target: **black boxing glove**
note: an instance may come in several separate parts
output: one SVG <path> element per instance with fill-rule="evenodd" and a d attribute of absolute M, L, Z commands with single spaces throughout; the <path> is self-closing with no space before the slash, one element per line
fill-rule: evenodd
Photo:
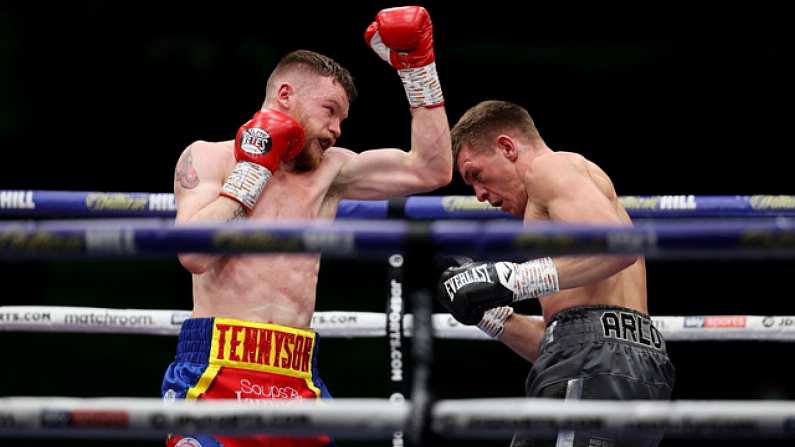
<path fill-rule="evenodd" d="M 522 300 L 548 295 L 559 291 L 558 272 L 551 258 L 542 258 L 519 264 L 510 262 L 482 263 L 470 263 L 455 267 L 451 267 L 444 271 L 440 278 L 437 297 L 441 303 L 457 321 L 467 325 L 480 325 L 486 311 Z"/>

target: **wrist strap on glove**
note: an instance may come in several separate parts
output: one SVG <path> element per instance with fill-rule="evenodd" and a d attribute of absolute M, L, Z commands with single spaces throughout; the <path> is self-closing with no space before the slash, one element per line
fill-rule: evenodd
<path fill-rule="evenodd" d="M 404 87 L 411 108 L 424 107 L 431 108 L 440 106 L 444 104 L 444 100 L 438 75 L 436 69 L 435 62 L 422 67 L 397 70 Z"/>
<path fill-rule="evenodd" d="M 549 295 L 559 291 L 558 271 L 552 259 L 545 257 L 518 264 L 510 262 L 499 262 L 495 264 L 500 282 L 514 294 L 513 302 Z"/>
<path fill-rule="evenodd" d="M 487 310 L 481 320 L 477 325 L 478 328 L 491 337 L 496 339 L 500 337 L 504 331 L 504 323 L 514 312 L 513 308 L 509 306 L 504 306 Z"/>
<path fill-rule="evenodd" d="M 220 194 L 238 201 L 248 211 L 252 210 L 256 204 L 265 186 L 272 175 L 268 169 L 258 164 L 246 161 L 239 161 L 234 167 L 231 173 L 223 185 Z"/>

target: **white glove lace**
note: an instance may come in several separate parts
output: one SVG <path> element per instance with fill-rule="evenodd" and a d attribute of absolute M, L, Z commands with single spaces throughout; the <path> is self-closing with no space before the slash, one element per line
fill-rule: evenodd
<path fill-rule="evenodd" d="M 514 312 L 513 308 L 509 306 L 505 306 L 501 307 L 493 308 L 485 312 L 483 317 L 477 326 L 481 330 L 491 337 L 494 338 L 499 338 L 504 331 L 504 323 Z"/>

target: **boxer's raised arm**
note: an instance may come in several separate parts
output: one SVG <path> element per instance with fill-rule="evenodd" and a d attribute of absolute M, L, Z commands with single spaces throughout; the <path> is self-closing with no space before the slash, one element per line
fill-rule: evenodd
<path fill-rule="evenodd" d="M 343 198 L 367 200 L 375 200 L 426 192 L 448 185 L 452 177 L 452 157 L 450 147 L 449 129 L 445 112 L 441 107 L 436 109 L 417 109 L 412 112 L 414 116 L 412 124 L 412 149 L 408 152 L 398 149 L 378 149 L 366 151 L 351 156 L 342 167 L 334 183 Z"/>
<path fill-rule="evenodd" d="M 404 85 L 412 114 L 411 137 L 411 147 L 409 152 L 395 149 L 384 149 L 368 151 L 348 158 L 334 182 L 342 197 L 357 199 L 379 199 L 429 191 L 448 184 L 452 177 L 452 158 L 448 120 L 443 106 L 444 99 L 436 70 L 431 19 L 425 8 L 414 6 L 383 9 L 366 31 L 365 38 L 369 46 L 383 59 L 396 69 Z"/>

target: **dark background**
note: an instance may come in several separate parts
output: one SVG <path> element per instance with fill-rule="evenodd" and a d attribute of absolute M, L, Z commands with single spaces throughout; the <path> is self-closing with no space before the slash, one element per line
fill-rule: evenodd
<path fill-rule="evenodd" d="M 226 140 L 262 104 L 266 78 L 278 59 L 289 51 L 303 47 L 329 55 L 352 71 L 360 91 L 337 145 L 357 150 L 408 146 L 410 115 L 398 76 L 365 45 L 361 33 L 380 8 L 405 3 L 361 2 L 224 4 L 85 2 L 1 4 L 0 18 L 0 188 L 171 192 L 174 166 L 181 151 L 194 140 Z M 437 61 L 451 124 L 472 104 L 491 98 L 511 100 L 527 107 L 550 148 L 580 152 L 604 168 L 611 176 L 620 195 L 669 194 L 791 194 L 792 69 L 786 13 L 758 8 L 697 10 L 686 6 L 617 4 L 583 6 L 491 1 L 485 3 L 425 2 L 434 20 Z M 175 338 L 150 336 L 2 333 L 0 337 L 0 395 L 157 396 L 163 370 L 173 356 Z M 174 259 L 155 261 L 101 261 L 0 263 L 0 304 L 169 309 L 190 309 L 190 277 Z M 795 309 L 788 287 L 793 264 L 787 261 L 721 262 L 650 262 L 648 266 L 650 310 L 653 315 L 751 314 L 794 315 Z M 788 344 L 739 342 L 712 343 L 672 342 L 668 348 L 679 372 L 675 399 L 793 399 Z M 441 340 L 437 341 L 437 396 L 447 398 L 521 396 L 528 365 L 499 343 Z M 383 339 L 324 339 L 320 358 L 324 379 L 337 397 L 386 397 L 388 393 Z M 387 289 L 385 264 L 325 260 L 321 269 L 318 310 L 383 311 Z M 459 179 L 435 194 L 470 194 Z M 0 440 L 0 445 L 45 445 L 21 440 Z M 691 445 L 685 441 L 665 440 L 663 446 Z M 754 445 L 754 441 L 734 441 L 733 445 Z"/>

